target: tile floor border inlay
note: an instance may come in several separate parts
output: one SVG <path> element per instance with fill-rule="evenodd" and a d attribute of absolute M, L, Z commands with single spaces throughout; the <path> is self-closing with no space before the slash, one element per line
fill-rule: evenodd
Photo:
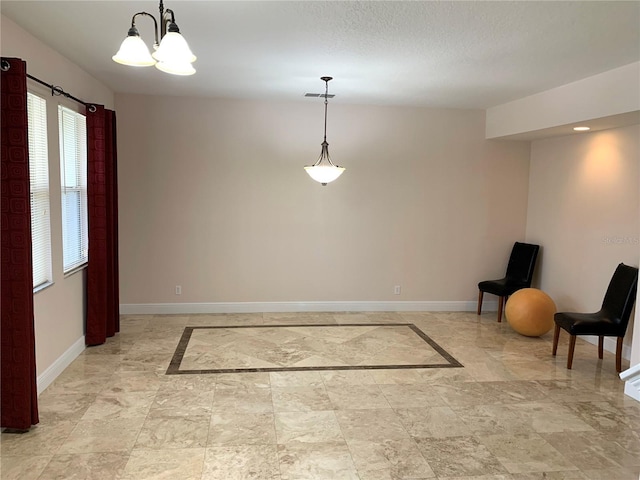
<path fill-rule="evenodd" d="M 282 372 L 305 371 L 354 370 L 408 369 L 453 368 L 463 367 L 463 365 L 415 325 L 411 323 L 359 323 L 355 324 L 296 324 L 274 325 L 242 325 L 220 326 L 186 326 L 165 375 L 190 374 L 212 374 L 250 372 Z M 316 327 L 333 327 L 337 328 L 352 327 L 408 327 L 446 362 L 440 363 L 371 365 L 337 365 L 315 366 L 265 367 L 225 368 L 209 369 L 197 369 L 181 370 L 180 367 L 190 342 L 194 330 L 207 330 L 220 329 L 225 330 L 234 329 L 313 328 Z"/>

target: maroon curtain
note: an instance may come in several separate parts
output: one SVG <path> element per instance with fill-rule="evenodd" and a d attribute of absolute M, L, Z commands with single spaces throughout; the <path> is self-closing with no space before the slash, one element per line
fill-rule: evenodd
<path fill-rule="evenodd" d="M 87 318 L 85 344 L 90 345 L 99 345 L 119 331 L 119 276 L 118 271 L 117 178 L 116 127 L 116 113 L 101 106 L 96 106 L 96 112 L 87 112 L 88 164 L 87 177 L 88 221 L 88 236 L 89 246 L 87 276 Z"/>
<path fill-rule="evenodd" d="M 1 72 L 1 233 L 0 264 L 1 315 L 0 334 L 1 339 L 0 396 L 0 426 L 11 429 L 26 430 L 38 422 L 34 321 L 30 193 L 26 72 L 26 63 L 19 59 L 3 59 L 3 67 L 8 63 L 9 69 Z"/>

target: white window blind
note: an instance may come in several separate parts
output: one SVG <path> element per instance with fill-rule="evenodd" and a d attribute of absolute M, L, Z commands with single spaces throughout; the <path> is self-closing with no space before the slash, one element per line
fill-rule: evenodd
<path fill-rule="evenodd" d="M 49 193 L 48 158 L 46 100 L 28 91 L 27 98 L 29 159 L 32 242 L 33 284 L 34 289 L 52 282 L 51 255 L 50 214 Z"/>
<path fill-rule="evenodd" d="M 58 106 L 60 144 L 62 199 L 63 245 L 63 260 L 65 273 L 85 264 L 88 258 L 87 195 L 87 154 L 86 121 L 84 116 L 63 106 Z"/>

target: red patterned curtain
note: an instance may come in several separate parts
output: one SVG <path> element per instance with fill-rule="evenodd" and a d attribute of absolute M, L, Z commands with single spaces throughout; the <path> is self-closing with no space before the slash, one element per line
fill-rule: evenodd
<path fill-rule="evenodd" d="M 119 331 L 119 285 L 118 262 L 117 160 L 116 143 L 116 113 L 101 106 L 96 106 L 96 112 L 87 112 L 88 174 L 87 194 L 88 200 L 88 233 L 89 247 L 87 277 L 87 318 L 85 344 L 90 345 L 99 345 Z"/>
<path fill-rule="evenodd" d="M 27 430 L 38 422 L 34 321 L 30 193 L 26 72 L 26 63 L 19 59 L 3 59 L 3 67 L 8 63 L 9 69 L 1 73 L 1 231 L 0 264 L 1 315 L 0 334 L 1 341 L 0 394 L 0 426 L 18 430 Z"/>

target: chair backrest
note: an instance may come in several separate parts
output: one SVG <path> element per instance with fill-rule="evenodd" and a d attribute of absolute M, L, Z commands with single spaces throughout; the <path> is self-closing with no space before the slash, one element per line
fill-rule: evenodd
<path fill-rule="evenodd" d="M 532 280 L 537 256 L 539 249 L 539 245 L 517 242 L 515 241 L 507 267 L 506 276 L 509 280 L 521 283 L 526 287 L 530 287 Z"/>
<path fill-rule="evenodd" d="M 630 315 L 635 301 L 638 279 L 638 268 L 633 267 L 620 263 L 617 267 L 610 282 L 605 295 L 602 306 L 602 310 L 606 311 L 612 318 L 615 322 L 619 324 L 624 331 L 629 321 Z"/>

